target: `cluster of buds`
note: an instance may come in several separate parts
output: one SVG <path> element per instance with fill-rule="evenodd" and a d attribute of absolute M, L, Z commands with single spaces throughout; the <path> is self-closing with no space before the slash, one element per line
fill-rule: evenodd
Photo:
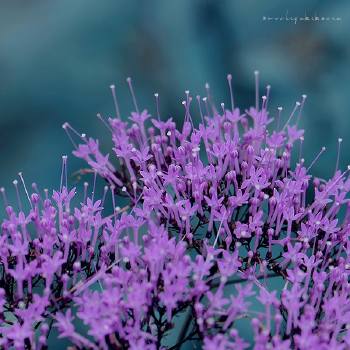
<path fill-rule="evenodd" d="M 329 180 L 312 178 L 309 171 L 325 149 L 307 166 L 301 154 L 303 131 L 297 128 L 307 96 L 302 96 L 282 126 L 282 107 L 275 113 L 268 112 L 270 89 L 260 99 L 258 75 L 256 71 L 256 105 L 242 112 L 234 105 L 231 74 L 227 76 L 231 99 L 230 109 L 222 103 L 219 109 L 214 105 L 208 84 L 206 97 L 196 96 L 197 108 L 192 107 L 193 98 L 187 90 L 183 103 L 185 115 L 181 128 L 171 119 L 160 118 L 159 96 L 155 93 L 157 116 L 153 119 L 146 110 L 139 111 L 130 77 L 127 79 L 135 110 L 128 119 L 121 116 L 114 84 L 111 88 L 116 116 L 106 119 L 98 115 L 111 134 L 113 145 L 110 156 L 101 150 L 98 141 L 78 132 L 66 122 L 63 126 L 75 148 L 72 154 L 87 161 L 94 176 L 92 193 L 84 183 L 83 200 L 75 206 L 76 189 L 67 185 L 67 156 L 63 158 L 60 190 L 42 193 L 34 183 L 30 194 L 21 173 L 14 183 L 18 198 L 18 210 L 8 205 L 5 190 L 1 188 L 7 217 L 2 220 L 0 236 L 0 347 L 6 349 L 47 349 L 55 327 L 59 338 L 65 338 L 78 349 L 180 349 L 185 343 L 200 344 L 205 350 L 248 349 L 305 350 L 350 349 L 350 243 L 349 168 L 343 172 L 338 168 L 341 139 L 334 174 Z M 97 179 L 103 179 L 106 185 L 101 196 L 94 192 Z M 247 339 L 240 323 L 248 321 L 251 325 L 252 336 Z M 196 109 L 201 119 L 198 126 L 192 116 Z M 21 202 L 22 191 L 28 204 Z M 84 330 L 77 326 L 79 322 L 85 325 Z M 128 202 L 122 209 L 117 205 Z"/>

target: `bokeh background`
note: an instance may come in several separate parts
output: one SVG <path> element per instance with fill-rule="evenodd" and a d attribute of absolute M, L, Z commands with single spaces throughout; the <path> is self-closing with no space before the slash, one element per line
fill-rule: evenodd
<path fill-rule="evenodd" d="M 309 164 L 323 145 L 328 149 L 313 168 L 315 175 L 325 177 L 333 175 L 338 137 L 344 138 L 340 164 L 344 167 L 350 162 L 350 20 L 350 4 L 348 0 L 325 1 L 303 0 L 157 0 L 62 0 L 58 1 L 28 0 L 0 1 L 0 186 L 6 186 L 9 197 L 14 198 L 13 180 L 21 170 L 28 184 L 35 181 L 42 187 L 54 188 L 59 185 L 62 154 L 71 154 L 72 146 L 61 127 L 66 120 L 81 132 L 99 138 L 107 151 L 110 146 L 109 135 L 102 123 L 95 116 L 99 112 L 106 116 L 112 115 L 114 110 L 109 85 L 115 83 L 124 119 L 132 108 L 132 102 L 127 90 L 126 77 L 132 76 L 139 104 L 155 114 L 154 92 L 159 92 L 161 116 L 183 120 L 182 99 L 187 88 L 195 95 L 205 93 L 204 84 L 209 81 L 215 102 L 230 102 L 225 75 L 232 72 L 236 102 L 243 109 L 254 103 L 254 69 L 261 71 L 261 88 L 270 83 L 273 111 L 280 105 L 286 108 L 283 117 L 285 121 L 296 102 L 304 92 L 308 97 L 302 121 L 306 134 L 303 155 Z M 341 16 L 341 22 L 314 22 L 300 23 L 263 21 L 263 16 L 284 16 L 287 12 L 291 16 L 317 15 L 322 16 Z M 69 156 L 70 174 L 85 165 Z"/>

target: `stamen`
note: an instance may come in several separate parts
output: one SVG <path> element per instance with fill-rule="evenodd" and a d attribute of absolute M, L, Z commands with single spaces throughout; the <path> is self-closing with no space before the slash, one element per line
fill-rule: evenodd
<path fill-rule="evenodd" d="M 187 104 L 189 100 L 189 95 L 190 91 L 189 90 L 185 90 L 186 100 Z"/>
<path fill-rule="evenodd" d="M 62 127 L 66 133 L 72 144 L 73 144 L 74 148 L 77 148 L 77 146 L 72 137 L 70 134 L 68 129 L 69 125 L 66 121 L 62 126 Z"/>
<path fill-rule="evenodd" d="M 196 97 L 198 104 L 200 114 L 201 118 L 201 120 L 204 127 L 205 123 L 204 125 L 204 119 L 201 107 L 201 102 L 200 97 L 198 94 Z"/>
<path fill-rule="evenodd" d="M 302 98 L 300 109 L 297 117 L 296 124 L 297 125 L 298 125 L 303 109 L 305 101 L 307 97 L 308 96 L 304 94 L 303 93 Z"/>
<path fill-rule="evenodd" d="M 185 107 L 185 120 L 186 122 L 189 118 L 189 90 L 186 90 L 185 93 L 186 97 L 186 101 L 183 101 L 182 103 Z"/>
<path fill-rule="evenodd" d="M 281 117 L 281 113 L 283 109 L 283 107 L 279 107 L 277 108 L 278 110 L 278 114 L 276 120 L 277 118 L 277 130 L 279 130 L 279 128 Z"/>
<path fill-rule="evenodd" d="M 267 110 L 267 106 L 269 99 L 271 87 L 272 86 L 268 85 L 266 87 L 266 108 Z"/>
<path fill-rule="evenodd" d="M 89 184 L 87 183 L 89 182 L 84 182 L 84 194 L 83 201 L 84 205 L 86 203 L 87 195 L 87 189 Z"/>
<path fill-rule="evenodd" d="M 232 113 L 234 109 L 234 100 L 232 86 L 232 75 L 230 74 L 228 74 L 227 77 L 229 88 L 230 93 L 231 107 Z"/>
<path fill-rule="evenodd" d="M 190 111 L 190 105 L 192 101 L 192 97 L 189 97 L 188 102 L 188 115 L 193 129 L 194 129 L 194 125 Z"/>
<path fill-rule="evenodd" d="M 18 174 L 22 183 L 23 186 L 28 200 L 31 207 L 33 207 L 30 198 L 27 188 L 25 184 L 24 178 L 23 177 L 22 172 L 19 172 Z"/>
<path fill-rule="evenodd" d="M 186 101 L 182 101 L 182 105 L 184 106 L 185 110 L 185 118 L 184 119 L 186 123 L 187 120 L 187 110 Z"/>
<path fill-rule="evenodd" d="M 254 73 L 255 77 L 255 95 L 256 109 L 258 112 L 259 108 L 259 72 L 257 69 Z"/>
<path fill-rule="evenodd" d="M 92 198 L 92 202 L 94 202 L 94 196 L 95 192 L 96 184 L 97 173 L 95 169 L 94 172 L 94 178 L 93 183 Z"/>
<path fill-rule="evenodd" d="M 65 186 L 67 189 L 67 157 L 68 156 L 64 155 L 62 157 L 62 166 L 61 173 L 60 188 L 60 192 L 62 191 L 64 178 L 65 177 Z"/>
<path fill-rule="evenodd" d="M 299 139 L 300 140 L 299 153 L 299 163 L 300 163 L 302 155 L 302 149 L 304 138 L 302 135 Z"/>
<path fill-rule="evenodd" d="M 187 101 L 183 101 L 182 103 L 185 108 L 185 121 L 188 121 L 188 119 L 191 123 L 192 127 L 194 127 L 193 122 L 189 111 L 191 100 L 192 102 L 192 98 L 190 97 L 188 97 L 188 91 L 186 91 L 187 99 Z"/>
<path fill-rule="evenodd" d="M 18 206 L 21 212 L 22 211 L 23 211 L 22 203 L 20 198 L 18 186 L 18 181 L 15 179 L 13 182 L 13 184 L 15 187 L 17 198 Z"/>
<path fill-rule="evenodd" d="M 308 172 L 319 158 L 326 149 L 327 148 L 323 146 L 321 149 L 321 150 L 315 158 L 307 169 L 306 172 Z"/>
<path fill-rule="evenodd" d="M 43 200 L 38 187 L 36 183 L 32 183 L 32 187 L 31 185 L 32 189 L 38 194 L 41 204 L 43 201 Z"/>
<path fill-rule="evenodd" d="M 225 115 L 225 105 L 226 104 L 222 103 L 220 104 L 223 112 L 223 115 Z"/>
<path fill-rule="evenodd" d="M 118 119 L 121 119 L 119 107 L 116 95 L 115 89 L 115 85 L 113 84 L 109 86 L 111 87 L 110 88 L 112 93 L 115 109 L 116 115 Z"/>
<path fill-rule="evenodd" d="M 117 216 L 115 201 L 114 193 L 115 187 L 116 186 L 112 185 L 110 187 L 112 198 L 113 211 L 114 221 L 116 220 L 116 214 Z"/>
<path fill-rule="evenodd" d="M 283 132 L 285 129 L 288 125 L 294 115 L 294 114 L 299 106 L 301 105 L 300 102 L 297 101 L 295 104 L 295 106 L 292 112 L 284 126 L 282 130 Z"/>
<path fill-rule="evenodd" d="M 85 135 L 85 134 L 81 134 L 76 131 L 68 122 L 65 122 L 62 127 L 64 128 L 62 129 L 69 129 L 80 138 L 83 138 L 83 135 Z"/>
<path fill-rule="evenodd" d="M 205 87 L 207 94 L 207 100 L 211 108 L 214 115 L 215 115 L 216 109 L 212 99 L 212 97 L 210 93 L 210 86 L 208 82 L 207 84 L 206 82 Z"/>
<path fill-rule="evenodd" d="M 220 235 L 220 231 L 223 223 L 223 221 L 225 217 L 225 215 L 223 215 L 223 216 L 220 223 L 217 233 L 216 237 L 214 241 L 213 247 L 214 249 L 218 241 Z"/>
<path fill-rule="evenodd" d="M 103 207 L 105 199 L 105 198 L 108 191 L 108 186 L 106 186 L 108 185 L 104 186 L 104 190 L 102 199 L 101 204 Z"/>
<path fill-rule="evenodd" d="M 6 188 L 2 187 L 1 186 L 0 191 L 2 195 L 5 208 L 8 207 L 8 202 L 5 189 Z"/>
<path fill-rule="evenodd" d="M 208 101 L 207 97 L 203 97 L 205 98 L 202 98 L 202 100 L 204 103 L 206 108 L 207 116 L 210 117 L 209 108 Z"/>
<path fill-rule="evenodd" d="M 262 110 L 266 109 L 266 106 L 267 96 L 263 95 L 265 96 L 262 96 Z"/>
<path fill-rule="evenodd" d="M 348 169 L 344 171 L 331 185 L 325 192 L 326 195 L 344 176 L 345 178 L 345 176 L 349 171 L 350 173 L 350 165 L 348 165 L 347 168 Z"/>
<path fill-rule="evenodd" d="M 103 117 L 100 113 L 97 113 L 97 117 L 101 122 L 102 120 L 102 122 L 106 127 L 106 128 L 112 132 L 113 131 L 109 124 L 108 123 Z"/>
<path fill-rule="evenodd" d="M 337 158 L 336 163 L 335 172 L 337 172 L 339 165 L 340 156 L 341 144 L 343 140 L 341 139 L 343 138 L 338 138 L 338 143 Z"/>
<path fill-rule="evenodd" d="M 206 82 L 205 85 L 205 87 L 207 95 L 208 101 L 210 100 L 210 86 L 208 82 Z"/>
<path fill-rule="evenodd" d="M 133 101 L 134 106 L 137 113 L 139 114 L 139 111 L 136 99 L 133 88 L 132 83 L 132 81 L 130 77 L 129 76 L 126 80 L 129 86 L 129 88 Z"/>
<path fill-rule="evenodd" d="M 157 93 L 154 94 L 156 101 L 156 105 L 157 115 L 158 121 L 160 121 L 160 117 L 159 106 L 159 94 Z"/>
<path fill-rule="evenodd" d="M 39 194 L 39 190 L 37 184 L 36 183 L 32 183 L 32 187 L 34 191 L 38 194 Z"/>
<path fill-rule="evenodd" d="M 129 214 L 130 216 L 134 210 L 141 199 L 143 195 L 144 191 L 144 187 L 141 193 L 134 204 Z"/>

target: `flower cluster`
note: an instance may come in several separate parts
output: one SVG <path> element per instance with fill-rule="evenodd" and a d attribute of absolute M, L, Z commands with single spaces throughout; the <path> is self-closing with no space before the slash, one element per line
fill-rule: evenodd
<path fill-rule="evenodd" d="M 197 127 L 192 117 L 192 96 L 186 91 L 184 123 L 178 128 L 172 119 L 164 120 L 160 117 L 157 94 L 157 117 L 152 119 L 147 110 L 139 111 L 130 78 L 128 82 L 135 108 L 127 122 L 121 118 L 114 85 L 111 87 L 116 109 L 116 117 L 106 120 L 99 116 L 112 134 L 113 158 L 101 151 L 98 141 L 78 133 L 67 122 L 63 126 L 75 146 L 74 155 L 85 160 L 95 175 L 107 181 L 104 192 L 98 200 L 94 189 L 90 195 L 84 186 L 84 197 L 80 205 L 74 205 L 76 189 L 63 184 L 66 171 L 66 156 L 63 160 L 61 187 L 58 191 L 41 193 L 35 184 L 30 194 L 20 173 L 20 180 L 30 208 L 25 210 L 20 198 L 18 182 L 14 182 L 19 200 L 19 210 L 7 205 L 5 189 L 1 189 L 8 216 L 2 221 L 0 237 L 0 347 L 6 349 L 46 349 L 53 327 L 79 349 L 178 349 L 187 342 L 197 342 L 206 350 L 279 349 L 334 349 L 341 350 L 350 348 L 350 283 L 350 204 L 346 197 L 350 189 L 348 170 L 341 172 L 337 165 L 333 176 L 328 180 L 312 178 L 309 172 L 314 162 L 307 167 L 300 154 L 303 132 L 297 126 L 306 97 L 296 104 L 285 125 L 280 127 L 281 107 L 274 119 L 268 111 L 269 91 L 260 99 L 257 86 L 256 105 L 243 112 L 234 107 L 230 74 L 228 78 L 232 107 L 218 110 L 213 103 L 208 85 L 206 98 L 197 97 L 200 122 Z M 252 339 L 247 339 L 239 329 L 242 319 L 251 323 Z M 112 213 L 104 208 L 107 200 L 113 205 Z M 271 281 L 282 281 L 282 288 L 276 288 Z M 129 202 L 123 209 L 117 206 L 121 200 Z M 76 325 L 79 321 L 85 325 L 84 331 Z M 292 156 L 300 157 L 294 166 Z M 259 310 L 254 310 L 253 303 L 259 305 Z"/>

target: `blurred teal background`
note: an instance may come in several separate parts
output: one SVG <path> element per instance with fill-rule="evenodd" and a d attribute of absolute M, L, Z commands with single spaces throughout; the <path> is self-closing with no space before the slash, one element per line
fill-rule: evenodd
<path fill-rule="evenodd" d="M 160 0 L 156 1 L 116 0 L 67 0 L 53 1 L 16 0 L 0 1 L 0 186 L 5 186 L 13 199 L 12 181 L 22 170 L 28 183 L 35 181 L 42 187 L 59 187 L 61 155 L 71 153 L 72 147 L 61 126 L 67 120 L 80 131 L 100 139 L 106 151 L 110 152 L 110 135 L 95 115 L 99 112 L 106 116 L 112 115 L 114 110 L 109 85 L 115 83 L 124 119 L 133 107 L 125 79 L 128 75 L 133 78 L 139 105 L 155 114 L 154 92 L 159 92 L 162 118 L 173 117 L 180 121 L 183 117 L 182 99 L 187 88 L 193 95 L 205 93 L 204 84 L 210 82 L 215 102 L 230 102 L 225 75 L 232 72 L 236 103 L 243 109 L 254 103 L 254 69 L 261 71 L 261 89 L 268 84 L 272 85 L 271 97 L 274 110 L 280 105 L 285 106 L 284 121 L 296 102 L 304 92 L 308 97 L 302 122 L 306 134 L 303 154 L 308 165 L 323 145 L 329 148 L 312 170 L 318 176 L 328 177 L 333 174 L 336 156 L 337 138 L 344 137 L 341 161 L 343 167 L 350 162 L 350 115 L 350 2 L 346 0 L 331 1 L 295 0 Z M 287 11 L 290 16 L 318 15 L 323 16 L 341 16 L 341 22 L 316 22 L 300 23 L 263 21 L 263 16 L 284 16 Z M 69 156 L 69 172 L 85 167 L 84 163 Z"/>
<path fill-rule="evenodd" d="M 108 117 L 114 111 L 109 85 L 115 82 L 124 117 L 133 108 L 125 80 L 128 75 L 133 77 L 139 104 L 155 114 L 154 92 L 159 91 L 162 117 L 183 118 L 182 100 L 186 89 L 204 95 L 204 83 L 209 81 L 216 103 L 229 102 L 226 73 L 232 73 L 237 104 L 244 108 L 254 103 L 253 70 L 260 69 L 262 85 L 272 84 L 272 106 L 285 106 L 284 119 L 303 92 L 308 95 L 302 126 L 306 128 L 305 157 L 308 163 L 324 144 L 328 149 L 314 168 L 316 175 L 328 176 L 332 173 L 338 137 L 344 138 L 341 162 L 343 166 L 349 162 L 350 98 L 350 1 L 220 0 L 161 0 L 157 1 L 111 0 L 68 0 L 52 1 L 0 1 L 0 186 L 9 187 L 19 171 L 23 171 L 27 182 L 36 181 L 43 186 L 52 187 L 59 184 L 61 155 L 71 153 L 72 147 L 60 125 L 67 120 L 80 131 L 99 138 L 109 146 L 109 135 L 96 117 L 97 111 Z M 292 16 L 314 15 L 341 16 L 342 22 L 314 22 L 293 24 L 289 22 L 265 22 L 261 17 L 285 15 L 286 11 Z M 71 156 L 68 164 L 71 171 L 85 165 Z"/>

